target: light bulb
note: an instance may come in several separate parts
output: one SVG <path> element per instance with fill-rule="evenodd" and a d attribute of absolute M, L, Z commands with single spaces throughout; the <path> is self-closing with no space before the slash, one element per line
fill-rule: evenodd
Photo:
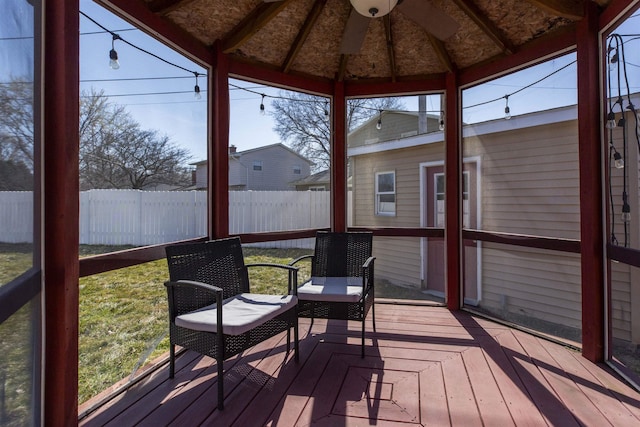
<path fill-rule="evenodd" d="M 624 116 L 622 116 L 617 123 L 617 126 L 620 127 L 624 127 L 625 125 L 625 121 Z"/>
<path fill-rule="evenodd" d="M 505 113 L 505 117 L 503 117 L 507 120 L 511 119 L 511 116 L 509 104 L 509 95 L 506 95 L 504 96 L 505 100 L 505 107 L 504 111 Z"/>
<path fill-rule="evenodd" d="M 615 68 L 618 62 L 618 52 L 616 48 L 616 52 L 609 58 L 609 70 L 611 71 L 615 70 Z"/>
<path fill-rule="evenodd" d="M 617 123 L 615 119 L 615 113 L 613 113 L 613 111 L 608 112 L 607 121 L 606 127 L 609 129 L 614 129 L 616 126 L 617 128 Z"/>
<path fill-rule="evenodd" d="M 196 84 L 194 87 L 194 95 L 195 99 L 200 100 L 202 97 L 199 85 Z"/>
<path fill-rule="evenodd" d="M 261 103 L 259 109 L 260 107 L 260 115 L 264 116 L 265 115 L 265 111 L 264 100 L 265 96 L 264 94 L 260 96 L 262 96 Z"/>
<path fill-rule="evenodd" d="M 111 49 L 109 53 L 109 57 L 110 59 L 109 64 L 110 68 L 116 70 L 120 68 L 120 64 L 119 64 L 117 51 L 115 49 Z"/>
<path fill-rule="evenodd" d="M 613 156 L 614 160 L 614 164 L 615 168 L 619 169 L 623 169 L 624 167 L 624 161 L 620 153 L 616 151 Z"/>
<path fill-rule="evenodd" d="M 503 117 L 507 120 L 511 119 L 512 116 L 511 115 L 509 106 L 506 106 L 505 109 L 505 117 Z"/>
<path fill-rule="evenodd" d="M 382 126 L 382 122 L 380 118 L 379 118 L 377 122 L 376 127 L 377 130 L 381 130 Z"/>
<path fill-rule="evenodd" d="M 445 123 L 443 119 L 441 119 L 439 123 L 439 129 L 440 131 L 444 131 L 445 127 Z"/>
<path fill-rule="evenodd" d="M 630 208 L 628 204 L 624 205 L 623 205 L 621 217 L 622 222 L 627 223 L 629 223 L 631 220 Z"/>

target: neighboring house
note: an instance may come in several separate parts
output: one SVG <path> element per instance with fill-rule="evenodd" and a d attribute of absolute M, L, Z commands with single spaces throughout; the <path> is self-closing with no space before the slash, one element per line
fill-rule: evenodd
<path fill-rule="evenodd" d="M 229 191 L 245 191 L 249 190 L 260 191 L 281 191 L 296 190 L 294 182 L 309 176 L 312 164 L 314 163 L 282 144 L 279 143 L 238 152 L 235 146 L 231 146 L 229 150 Z M 207 187 L 208 166 L 206 160 L 192 164 L 196 166 L 194 184 L 197 189 L 203 189 Z"/>
<path fill-rule="evenodd" d="M 577 107 L 571 106 L 463 127 L 463 228 L 580 240 L 580 218 Z M 350 161 L 353 194 L 349 222 L 355 227 L 444 227 L 444 149 L 442 133 L 431 133 L 371 144 L 349 145 L 348 154 Z M 488 242 L 464 241 L 464 301 L 509 316 L 529 315 L 579 330 L 581 326 L 580 258 L 574 254 L 504 246 Z M 406 239 L 399 237 L 387 238 L 379 236 L 375 240 L 376 279 L 386 279 L 444 297 L 445 278 L 443 240 L 434 238 Z M 629 284 L 640 283 L 640 271 L 614 263 L 612 302 L 614 337 L 630 341 L 632 334 L 640 335 L 640 331 L 634 331 L 630 316 L 640 308 L 640 292 L 633 292 Z M 626 162 L 634 180 L 639 176 L 637 150 L 631 150 Z M 613 169 L 612 194 L 621 194 L 621 170 Z M 352 133 L 374 134 L 376 122 L 371 121 Z M 637 247 L 639 233 L 636 227 L 632 239 L 631 247 Z M 628 204 L 638 206 L 638 194 L 634 191 Z M 620 234 L 625 228 L 615 214 L 616 229 Z"/>
<path fill-rule="evenodd" d="M 386 110 L 374 116 L 362 125 L 352 131 L 348 136 L 348 143 L 349 147 L 355 147 L 404 138 L 423 134 L 436 132 L 440 131 L 441 116 L 426 113 Z M 378 122 L 380 122 L 380 129 L 378 129 Z"/>
<path fill-rule="evenodd" d="M 323 170 L 296 181 L 292 183 L 297 191 L 330 191 L 330 170 Z"/>

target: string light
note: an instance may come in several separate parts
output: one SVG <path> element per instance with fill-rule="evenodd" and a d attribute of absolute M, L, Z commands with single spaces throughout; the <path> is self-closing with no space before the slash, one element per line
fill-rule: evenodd
<path fill-rule="evenodd" d="M 194 93 L 194 97 L 198 100 L 200 100 L 202 97 L 200 88 L 198 84 L 198 78 L 199 74 L 198 72 L 194 72 L 195 80 Z"/>
<path fill-rule="evenodd" d="M 610 142 L 610 146 L 613 153 L 614 165 L 616 169 L 623 169 L 624 167 L 624 160 L 621 155 L 616 149 L 612 142 Z"/>
<path fill-rule="evenodd" d="M 109 64 L 112 69 L 117 69 L 120 67 L 118 55 L 117 51 L 115 49 L 115 40 L 119 40 L 136 49 L 141 52 L 153 57 L 167 64 L 193 74 L 196 76 L 196 85 L 194 88 L 196 98 L 200 94 L 199 87 L 197 83 L 197 77 L 203 74 L 188 69 L 165 59 L 130 42 L 126 40 L 119 35 L 108 29 L 80 10 L 80 14 L 106 32 L 112 35 L 112 47 L 109 53 L 110 60 Z"/>
<path fill-rule="evenodd" d="M 630 208 L 630 206 L 627 199 L 627 193 L 623 192 L 622 196 L 623 202 L 622 210 L 621 219 L 623 223 L 629 223 L 631 219 Z"/>
<path fill-rule="evenodd" d="M 612 110 L 608 113 L 606 127 L 609 129 L 613 129 L 617 126 L 617 122 L 615 118 L 615 114 Z"/>
<path fill-rule="evenodd" d="M 262 98 L 261 99 L 261 103 L 259 109 L 260 107 L 260 114 L 264 116 L 265 114 L 265 112 L 264 99 L 266 95 L 265 94 L 261 94 Z"/>
<path fill-rule="evenodd" d="M 328 101 L 325 101 L 324 112 L 325 117 L 328 117 L 329 116 Z"/>
<path fill-rule="evenodd" d="M 117 51 L 115 49 L 115 40 L 120 40 L 121 38 L 120 36 L 114 33 L 110 33 L 112 34 L 112 47 L 109 53 L 109 57 L 110 59 L 109 64 L 110 68 L 116 70 L 120 68 L 120 64 L 119 64 Z"/>
<path fill-rule="evenodd" d="M 382 126 L 382 121 L 381 117 L 382 113 L 382 110 L 379 110 L 379 117 L 377 122 L 376 127 L 377 130 L 381 130 Z"/>
<path fill-rule="evenodd" d="M 439 129 L 440 131 L 444 131 L 445 128 L 444 113 L 442 110 L 440 113 L 439 125 Z"/>
<path fill-rule="evenodd" d="M 507 120 L 511 119 L 511 115 L 510 108 L 508 104 L 509 99 L 509 95 L 505 95 L 504 97 L 506 101 L 506 105 L 504 110 L 505 112 L 505 117 L 503 117 Z"/>

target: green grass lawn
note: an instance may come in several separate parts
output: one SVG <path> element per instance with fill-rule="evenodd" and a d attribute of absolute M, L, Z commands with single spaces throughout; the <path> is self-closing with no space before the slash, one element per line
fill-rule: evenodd
<path fill-rule="evenodd" d="M 165 259 L 80 279 L 79 372 L 79 401 L 83 402 L 124 378 L 131 376 L 137 369 L 156 357 L 168 351 L 168 327 L 167 300 L 164 282 L 169 278 Z M 250 279 L 253 292 L 266 293 L 286 293 L 287 275 L 285 270 L 266 268 L 250 269 Z M 296 257 L 310 252 L 306 250 L 286 250 L 245 248 L 245 263 L 287 263 Z M 308 275 L 308 262 L 301 270 L 300 275 Z M 96 253 L 101 249 L 92 248 Z"/>

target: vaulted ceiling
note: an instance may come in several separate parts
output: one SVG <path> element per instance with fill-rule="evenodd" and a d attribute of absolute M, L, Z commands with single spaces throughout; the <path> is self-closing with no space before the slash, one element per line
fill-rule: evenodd
<path fill-rule="evenodd" d="M 207 47 L 217 42 L 231 58 L 290 74 L 330 80 L 395 82 L 429 78 L 449 71 L 464 70 L 515 54 L 573 29 L 584 13 L 586 0 L 400 0 L 392 12 L 382 17 L 372 18 L 358 14 L 348 0 L 144 0 L 144 5 L 149 11 L 178 26 Z M 612 0 L 596 0 L 597 6 L 605 8 Z"/>

